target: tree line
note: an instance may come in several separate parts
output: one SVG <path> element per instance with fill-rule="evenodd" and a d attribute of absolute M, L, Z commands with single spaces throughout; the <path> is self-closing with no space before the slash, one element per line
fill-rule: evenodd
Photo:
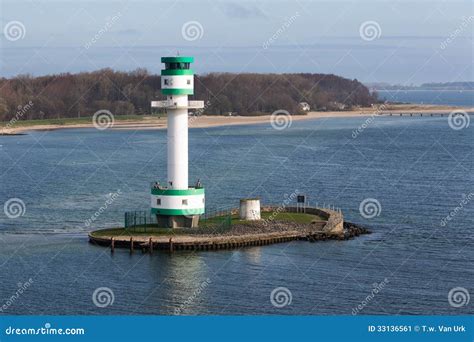
<path fill-rule="evenodd" d="M 150 102 L 164 98 L 160 91 L 160 76 L 147 72 L 144 68 L 129 72 L 122 72 L 109 69 L 104 69 L 95 72 L 69 73 L 36 77 L 22 75 L 11 78 L 0 78 L 0 121 L 7 121 L 12 119 L 21 120 L 88 117 L 97 111 L 105 109 L 117 115 L 145 115 L 151 113 Z M 299 104 L 304 101 L 311 106 L 311 110 L 333 110 L 350 109 L 356 106 L 368 106 L 377 102 L 376 95 L 371 94 L 367 88 L 358 81 L 346 79 L 335 75 L 321 74 L 255 74 L 211 73 L 203 75 L 195 75 L 195 93 L 192 98 L 205 101 L 206 106 L 203 114 L 220 115 L 231 113 L 242 115 L 257 115 L 283 109 L 293 114 L 301 113 Z"/>

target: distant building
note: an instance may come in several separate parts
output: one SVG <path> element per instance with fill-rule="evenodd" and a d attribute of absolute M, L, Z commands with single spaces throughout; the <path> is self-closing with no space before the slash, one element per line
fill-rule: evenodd
<path fill-rule="evenodd" d="M 299 105 L 300 110 L 303 111 L 309 111 L 311 110 L 310 105 L 306 102 L 300 102 Z"/>
<path fill-rule="evenodd" d="M 330 103 L 331 107 L 335 108 L 337 110 L 344 110 L 346 109 L 346 105 L 345 104 L 334 101 Z"/>

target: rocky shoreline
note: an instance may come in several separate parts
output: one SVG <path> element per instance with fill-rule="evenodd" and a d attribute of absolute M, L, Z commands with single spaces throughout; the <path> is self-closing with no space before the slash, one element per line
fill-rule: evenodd
<path fill-rule="evenodd" d="M 370 230 L 354 223 L 344 223 L 344 234 L 333 234 L 329 231 L 324 230 L 324 224 L 320 229 L 315 229 L 314 224 L 304 224 L 288 222 L 280 222 L 281 225 L 272 224 L 270 230 L 262 230 L 262 225 L 256 224 L 251 227 L 252 231 L 248 231 L 249 225 L 235 225 L 233 229 L 229 229 L 227 232 L 217 231 L 213 234 L 196 231 L 194 234 L 152 237 L 142 236 L 130 236 L 126 235 L 110 237 L 104 236 L 100 237 L 96 236 L 92 233 L 89 234 L 89 241 L 97 245 L 110 247 L 113 253 L 115 247 L 129 248 L 131 253 L 135 249 L 140 249 L 144 252 L 151 252 L 154 250 L 166 250 L 171 252 L 177 250 L 212 250 L 231 249 L 245 247 L 266 245 L 300 240 L 312 242 L 331 240 L 347 240 L 363 234 L 371 234 Z M 274 230 L 275 227 L 281 227 L 279 231 Z M 245 227 L 245 231 L 241 230 Z"/>
<path fill-rule="evenodd" d="M 368 229 L 357 224 L 356 224 L 349 222 L 344 222 L 345 237 L 346 239 L 350 239 L 364 234 L 371 234 L 372 232 Z"/>
<path fill-rule="evenodd" d="M 370 234 L 370 230 L 360 225 L 349 222 L 344 222 L 342 211 L 313 207 L 305 208 L 305 213 L 315 216 L 310 220 L 300 222 L 296 220 L 280 219 L 265 219 L 241 222 L 237 220 L 234 224 L 230 215 L 225 216 L 213 217 L 205 221 L 205 225 L 198 229 L 176 228 L 168 231 L 148 232 L 136 232 L 122 228 L 118 229 L 101 230 L 89 233 L 89 242 L 110 247 L 112 252 L 116 247 L 129 247 L 131 252 L 136 248 L 151 252 L 155 249 L 172 251 L 179 250 L 209 250 L 230 249 L 251 246 L 260 246 L 277 243 L 301 240 L 312 242 L 330 240 L 347 240 L 363 234 Z M 284 207 L 285 212 L 297 213 L 297 207 Z M 263 212 L 273 211 L 277 212 L 278 208 L 269 207 L 262 208 Z"/>
<path fill-rule="evenodd" d="M 332 234 L 324 230 L 318 231 L 312 231 L 302 239 L 312 242 L 315 242 L 323 240 L 348 240 L 363 234 L 371 234 L 370 230 L 366 228 L 356 224 L 348 222 L 343 222 L 343 234 Z"/>
<path fill-rule="evenodd" d="M 318 221 L 310 223 L 301 223 L 282 221 L 275 221 L 270 224 L 267 224 L 261 221 L 256 221 L 254 222 L 248 222 L 245 224 L 235 224 L 228 230 L 224 232 L 217 230 L 209 235 L 232 236 L 239 236 L 249 234 L 256 234 L 288 232 L 298 232 L 310 235 L 320 233 L 328 233 L 324 231 L 325 221 Z M 344 239 L 350 239 L 365 234 L 371 234 L 370 230 L 360 225 L 349 222 L 344 222 Z M 325 234 L 329 236 L 331 234 Z"/>

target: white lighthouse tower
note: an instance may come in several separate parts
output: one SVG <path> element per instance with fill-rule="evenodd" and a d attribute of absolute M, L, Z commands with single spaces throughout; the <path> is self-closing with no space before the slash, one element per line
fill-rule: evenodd
<path fill-rule="evenodd" d="M 159 225 L 163 227 L 197 227 L 200 215 L 204 213 L 205 207 L 205 198 L 204 189 L 198 181 L 194 186 L 188 186 L 188 109 L 204 108 L 204 101 L 188 101 L 188 95 L 193 95 L 194 89 L 194 77 L 189 65 L 195 61 L 193 57 L 162 57 L 160 62 L 165 63 L 165 69 L 161 71 L 161 86 L 162 94 L 166 95 L 167 99 L 163 101 L 152 101 L 151 106 L 157 108 L 166 108 L 168 120 L 167 135 L 167 184 L 154 183 L 151 190 L 151 212 L 157 215 Z"/>

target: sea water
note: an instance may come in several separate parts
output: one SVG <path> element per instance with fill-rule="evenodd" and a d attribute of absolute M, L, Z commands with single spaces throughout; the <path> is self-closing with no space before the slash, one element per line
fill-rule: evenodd
<path fill-rule="evenodd" d="M 87 232 L 93 229 L 121 226 L 125 210 L 145 210 L 149 207 L 149 182 L 166 180 L 166 130 L 117 130 L 73 129 L 31 132 L 23 136 L 0 137 L 0 198 L 2 204 L 12 198 L 21 199 L 25 205 L 21 217 L 10 218 L 0 211 L 0 302 L 3 314 L 365 314 L 473 314 L 473 305 L 456 308 L 449 303 L 448 294 L 453 288 L 462 287 L 473 293 L 474 268 L 473 225 L 474 203 L 461 204 L 474 190 L 474 124 L 461 130 L 450 129 L 447 117 L 378 117 L 372 120 L 364 117 L 324 119 L 294 122 L 286 129 L 276 130 L 269 124 L 191 129 L 189 143 L 191 184 L 199 179 L 206 187 L 207 208 L 237 206 L 240 198 L 259 196 L 264 203 L 280 204 L 294 192 L 307 194 L 311 205 L 329 204 L 342 209 L 347 220 L 369 227 L 374 233 L 351 240 L 311 243 L 300 241 L 225 251 L 161 253 L 145 254 L 117 249 L 113 256 L 109 249 L 88 244 Z M 109 288 L 114 297 L 104 307 L 96 306 L 92 294 L 99 288 Z M 270 297 L 279 288 L 285 288 L 286 306 L 277 307 Z M 368 199 L 377 204 L 375 215 L 361 214 L 360 204 Z M 18 289 L 26 283 L 30 285 L 18 296 Z"/>

